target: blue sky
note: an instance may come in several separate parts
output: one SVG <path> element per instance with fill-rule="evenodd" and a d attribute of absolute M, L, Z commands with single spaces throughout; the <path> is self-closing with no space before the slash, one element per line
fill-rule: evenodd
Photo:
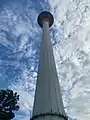
<path fill-rule="evenodd" d="M 61 89 L 63 96 L 63 100 L 66 112 L 69 117 L 73 120 L 90 120 L 90 79 L 89 81 L 90 75 L 90 2 L 87 0 L 53 0 L 0 0 L 0 89 L 8 89 L 6 88 L 12 89 L 20 94 L 20 102 L 19 100 L 20 110 L 16 114 L 15 120 L 29 120 L 29 117 L 31 114 L 33 104 L 35 88 L 36 83 L 38 66 L 40 49 L 41 35 L 41 29 L 37 23 L 37 17 L 40 12 L 44 10 L 50 11 L 53 15 L 55 20 L 54 24 L 50 31 L 51 31 L 51 37 L 56 64 L 58 76 L 60 83 Z"/>

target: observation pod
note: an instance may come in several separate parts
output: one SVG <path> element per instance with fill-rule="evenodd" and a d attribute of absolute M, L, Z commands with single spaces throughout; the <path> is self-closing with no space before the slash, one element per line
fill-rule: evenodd
<path fill-rule="evenodd" d="M 38 70 L 37 79 L 35 95 L 33 110 L 33 112 L 31 120 L 68 120 L 65 113 L 63 104 L 62 100 L 62 96 L 60 90 L 59 82 L 57 74 L 56 67 L 54 59 L 53 51 L 50 37 L 49 28 L 53 25 L 54 21 L 54 19 L 51 13 L 46 11 L 45 11 L 41 13 L 40 13 L 37 20 L 38 22 L 38 23 L 42 29 L 42 38 L 40 52 L 40 58 Z"/>

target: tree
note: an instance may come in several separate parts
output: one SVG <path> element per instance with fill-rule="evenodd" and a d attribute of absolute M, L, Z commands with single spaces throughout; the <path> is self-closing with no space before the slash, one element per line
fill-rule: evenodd
<path fill-rule="evenodd" d="M 12 90 L 6 89 L 8 90 L 0 90 L 0 120 L 10 120 L 14 118 L 15 116 L 13 112 L 14 111 L 18 111 L 19 107 L 17 104 L 17 103 L 19 99 L 19 94 L 18 96 L 16 91 L 15 94 Z"/>

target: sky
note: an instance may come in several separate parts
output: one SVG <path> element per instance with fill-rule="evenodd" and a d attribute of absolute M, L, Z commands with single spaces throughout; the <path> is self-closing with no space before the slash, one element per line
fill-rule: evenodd
<path fill-rule="evenodd" d="M 65 110 L 70 120 L 90 120 L 90 1 L 88 0 L 0 0 L 0 89 L 11 89 L 17 92 L 20 96 L 19 104 L 20 108 L 18 112 L 15 112 L 16 118 L 15 116 L 14 120 L 29 120 L 32 113 L 33 101 L 34 101 L 35 85 L 36 84 L 38 67 L 40 51 L 41 33 L 42 33 L 41 29 L 37 23 L 37 18 L 40 12 L 45 10 L 49 11 L 53 14 L 54 18 L 54 24 L 50 30 L 54 56 L 60 85 Z"/>

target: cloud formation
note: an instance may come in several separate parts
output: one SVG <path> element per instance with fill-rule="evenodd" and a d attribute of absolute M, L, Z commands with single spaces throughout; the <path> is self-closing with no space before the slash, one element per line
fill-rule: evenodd
<path fill-rule="evenodd" d="M 63 97 L 66 110 L 68 114 L 69 115 L 73 118 L 77 118 L 79 120 L 89 120 L 90 116 L 89 107 L 90 109 L 90 99 L 89 95 L 90 91 L 89 84 L 90 84 L 89 80 L 90 74 L 89 76 L 90 66 L 90 41 L 89 43 L 90 35 L 89 37 L 90 27 L 90 2 L 87 0 L 64 0 L 58 1 L 60 0 L 56 0 L 53 2 L 50 0 L 49 1 L 49 3 L 51 7 L 51 10 L 55 17 L 55 21 L 54 26 L 56 30 L 54 37 L 55 38 L 57 43 L 54 46 L 54 51 L 55 57 L 58 73 L 59 78 L 62 89 Z"/>
<path fill-rule="evenodd" d="M 89 120 L 90 116 L 89 107 L 90 109 L 90 96 L 89 98 L 90 89 L 89 84 L 90 84 L 89 80 L 90 74 L 89 76 L 90 70 L 90 40 L 89 42 L 90 37 L 89 32 L 90 34 L 90 2 L 87 0 L 57 0 L 51 1 L 53 0 L 47 0 L 40 2 L 36 2 L 28 0 L 27 1 L 23 0 L 20 1 L 16 0 L 16 2 L 12 0 L 13 1 L 7 4 L 3 4 L 3 6 L 0 12 L 0 56 L 0 80 L 1 78 L 0 84 L 0 88 L 10 88 L 16 91 L 20 94 L 20 105 L 21 107 L 19 113 L 16 113 L 16 117 L 15 120 L 21 119 L 24 120 L 29 119 L 33 105 L 33 101 L 37 76 L 38 63 L 39 59 L 40 47 L 41 35 L 41 31 L 37 23 L 37 17 L 39 13 L 43 10 L 49 10 L 53 13 L 55 21 L 52 29 L 51 30 L 51 36 L 53 44 L 53 48 L 54 52 L 58 75 L 62 92 L 65 109 L 67 113 L 72 120 L 76 119 L 79 120 Z M 7 80 L 7 84 L 5 84 L 6 82 Z"/>

